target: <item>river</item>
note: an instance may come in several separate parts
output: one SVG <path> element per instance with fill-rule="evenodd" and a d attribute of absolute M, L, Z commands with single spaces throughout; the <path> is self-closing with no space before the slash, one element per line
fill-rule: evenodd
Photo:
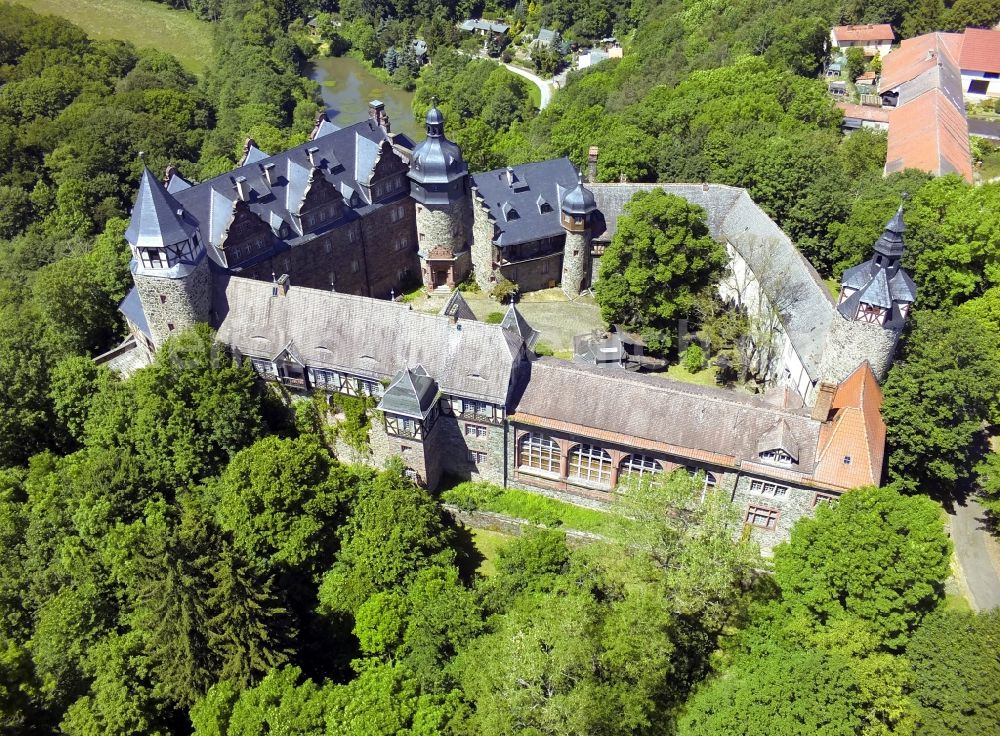
<path fill-rule="evenodd" d="M 329 108 L 332 122 L 340 126 L 345 126 L 367 118 L 369 100 L 378 99 L 385 103 L 393 132 L 401 132 L 416 140 L 423 137 L 423 126 L 418 125 L 414 119 L 411 106 L 413 94 L 393 85 L 387 84 L 374 77 L 362 63 L 348 56 L 336 57 L 317 57 L 312 60 L 308 69 L 309 78 L 319 83 L 324 104 Z"/>

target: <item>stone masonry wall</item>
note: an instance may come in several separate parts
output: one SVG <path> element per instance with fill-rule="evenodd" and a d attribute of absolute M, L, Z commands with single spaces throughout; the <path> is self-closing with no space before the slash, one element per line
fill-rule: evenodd
<path fill-rule="evenodd" d="M 744 475 L 739 477 L 732 498 L 733 503 L 739 510 L 745 520 L 749 505 L 773 509 L 779 512 L 775 530 L 758 527 L 750 527 L 752 538 L 759 543 L 764 554 L 770 555 L 777 544 L 788 539 L 792 527 L 799 518 L 815 515 L 816 491 L 787 484 L 788 490 L 785 496 L 781 498 L 750 492 L 752 477 Z"/>
<path fill-rule="evenodd" d="M 471 249 L 472 253 L 472 261 L 476 282 L 482 290 L 488 292 L 492 287 L 492 279 L 495 275 L 493 268 L 493 246 L 492 242 L 494 227 L 488 216 L 488 209 L 477 198 L 472 197 L 473 220 L 472 231 L 473 237 Z"/>
<path fill-rule="evenodd" d="M 581 233 L 567 231 L 562 266 L 561 283 L 563 292 L 570 297 L 578 296 L 581 291 L 590 285 L 587 281 L 590 270 L 589 265 L 591 245 L 589 229 Z"/>
<path fill-rule="evenodd" d="M 174 279 L 134 274 L 134 280 L 153 339 L 157 347 L 173 332 L 179 332 L 199 322 L 208 321 L 211 302 L 211 277 L 207 257 L 203 257 L 192 273 L 185 278 Z"/>
<path fill-rule="evenodd" d="M 454 255 L 464 252 L 469 239 L 470 199 L 466 196 L 448 205 L 417 205 L 415 218 L 419 252 L 425 256 L 433 248 L 442 247 Z M 422 265 L 424 284 L 429 287 L 433 284 L 425 261 Z M 454 273 L 454 280 L 456 284 L 464 279 L 467 273 Z"/>
<path fill-rule="evenodd" d="M 483 480 L 499 484 L 503 484 L 504 440 L 504 427 L 453 416 L 443 415 L 438 421 L 437 450 L 440 454 L 442 470 L 452 476 L 465 480 Z M 482 438 L 466 435 L 466 424 L 486 428 L 486 437 Z M 470 452 L 486 452 L 486 462 L 476 463 L 470 459 Z"/>
<path fill-rule="evenodd" d="M 875 324 L 847 320 L 837 312 L 833 318 L 824 351 L 821 369 L 823 379 L 839 383 L 852 373 L 864 360 L 868 360 L 877 379 L 881 382 L 885 379 L 891 366 L 899 337 L 898 333 Z"/>
<path fill-rule="evenodd" d="M 406 467 L 416 472 L 419 483 L 433 489 L 439 483 L 441 474 L 440 454 L 436 447 L 439 422 L 434 425 L 424 441 L 411 438 L 392 436 L 386 432 L 382 417 L 376 412 L 370 412 L 370 422 L 369 439 L 372 450 L 372 463 L 381 469 L 391 457 L 400 457 Z"/>

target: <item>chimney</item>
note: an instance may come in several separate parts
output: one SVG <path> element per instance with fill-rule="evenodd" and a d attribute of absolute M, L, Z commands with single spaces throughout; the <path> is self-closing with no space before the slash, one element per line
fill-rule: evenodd
<path fill-rule="evenodd" d="M 389 119 L 382 101 L 376 99 L 369 102 L 369 117 L 373 122 L 384 130 L 388 134 L 390 131 L 390 124 Z"/>
<path fill-rule="evenodd" d="M 287 294 L 290 284 L 290 279 L 288 274 L 283 274 L 276 280 L 276 294 L 283 297 Z"/>
<path fill-rule="evenodd" d="M 275 165 L 272 161 L 272 163 L 268 163 L 263 166 L 263 170 L 268 186 L 274 186 L 276 178 L 274 173 Z"/>
<path fill-rule="evenodd" d="M 828 421 L 834 396 L 837 386 L 832 383 L 821 381 L 817 387 L 816 401 L 812 409 L 811 415 L 812 419 L 823 422 Z"/>
<path fill-rule="evenodd" d="M 599 148 L 596 146 L 590 146 L 588 153 L 588 172 L 587 179 L 588 183 L 595 183 L 597 178 L 597 166 L 599 154 Z"/>
<path fill-rule="evenodd" d="M 235 180 L 235 186 L 240 200 L 245 202 L 248 198 L 248 193 L 247 180 L 245 176 L 238 176 Z"/>
<path fill-rule="evenodd" d="M 515 179 L 515 175 L 512 167 L 507 166 L 506 171 L 506 177 L 508 186 L 513 187 Z"/>
<path fill-rule="evenodd" d="M 313 167 L 317 167 L 318 163 L 316 154 L 318 153 L 319 149 L 318 147 L 311 147 L 306 150 L 306 152 L 310 162 Z"/>

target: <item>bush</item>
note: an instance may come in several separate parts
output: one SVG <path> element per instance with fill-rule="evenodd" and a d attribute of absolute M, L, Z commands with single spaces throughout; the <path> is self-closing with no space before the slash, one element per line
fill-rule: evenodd
<path fill-rule="evenodd" d="M 534 353 L 539 356 L 554 356 L 554 351 L 550 345 L 542 341 L 540 341 L 535 344 Z"/>
<path fill-rule="evenodd" d="M 499 276 L 491 291 L 491 297 L 503 304 L 509 303 L 512 298 L 518 291 L 518 286 L 514 283 L 502 276 Z"/>
<path fill-rule="evenodd" d="M 499 324 L 503 321 L 504 317 L 504 312 L 495 311 L 490 313 L 486 316 L 484 321 L 488 324 Z"/>
<path fill-rule="evenodd" d="M 703 349 L 698 344 L 690 344 L 684 352 L 683 361 L 683 367 L 690 373 L 696 373 L 702 370 L 705 364 L 705 357 Z"/>
<path fill-rule="evenodd" d="M 443 502 L 452 504 L 466 511 L 470 511 L 478 509 L 484 509 L 494 502 L 502 495 L 503 491 L 500 487 L 485 483 L 464 482 L 444 492 L 441 497 Z"/>

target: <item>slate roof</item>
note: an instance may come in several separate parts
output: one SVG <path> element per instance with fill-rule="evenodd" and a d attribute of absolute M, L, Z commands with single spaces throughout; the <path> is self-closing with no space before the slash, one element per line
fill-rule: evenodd
<path fill-rule="evenodd" d="M 787 335 L 810 377 L 815 380 L 820 377 L 821 359 L 834 311 L 833 300 L 820 276 L 785 234 L 752 199 L 744 189 L 718 184 L 594 184 L 589 185 L 594 194 L 599 210 L 594 239 L 598 242 L 609 242 L 613 236 L 618 218 L 627 202 L 637 192 L 661 188 L 705 209 L 710 235 L 718 241 L 730 243 L 757 274 L 770 273 L 764 285 L 766 293 L 770 288 L 781 288 L 781 322 Z"/>
<path fill-rule="evenodd" d="M 523 350 L 523 342 L 515 335 L 497 325 L 464 320 L 454 325 L 445 317 L 413 311 L 407 305 L 291 285 L 285 296 L 273 296 L 270 282 L 223 275 L 215 279 L 212 319 L 219 340 L 245 355 L 270 358 L 292 342 L 299 357 L 307 366 L 332 369 L 377 380 L 394 378 L 403 364 L 422 366 L 444 392 L 504 405 L 514 368 Z"/>
<path fill-rule="evenodd" d="M 425 419 L 432 410 L 438 391 L 436 382 L 429 376 L 422 366 L 418 365 L 414 368 L 407 368 L 399 371 L 385 391 L 378 406 L 379 410 L 416 419 Z"/>
<path fill-rule="evenodd" d="M 327 132 L 319 137 L 280 153 L 262 158 L 254 156 L 254 160 L 221 175 L 178 191 L 173 196 L 191 217 L 201 225 L 203 237 L 208 241 L 209 254 L 219 265 L 224 265 L 218 249 L 232 215 L 234 205 L 238 198 L 236 187 L 237 177 L 245 177 L 250 210 L 270 224 L 278 239 L 290 244 L 303 234 L 296 229 L 292 213 L 296 212 L 306 191 L 312 170 L 307 150 L 315 148 L 314 159 L 319 165 L 316 175 L 321 176 L 338 188 L 355 212 L 362 215 L 378 206 L 365 200 L 359 181 L 369 175 L 380 144 L 385 140 L 405 149 L 414 147 L 412 141 L 402 134 L 387 135 L 383 129 L 369 119 L 356 124 Z M 264 166 L 273 165 L 273 185 L 267 183 Z M 277 231 L 283 223 L 287 227 L 288 237 L 278 237 Z"/>
<path fill-rule="evenodd" d="M 539 332 L 531 327 L 512 301 L 507 310 L 501 323 L 502 328 L 515 334 L 527 345 L 528 349 L 532 350 L 539 336 Z"/>
<path fill-rule="evenodd" d="M 505 33 L 509 30 L 509 26 L 505 23 L 494 21 L 490 21 L 478 19 L 467 19 L 460 24 L 460 29 L 467 32 L 471 32 L 477 30 L 487 30 L 496 33 Z"/>
<path fill-rule="evenodd" d="M 615 371 L 548 358 L 541 358 L 531 364 L 530 379 L 516 407 L 514 422 L 575 431 L 586 436 L 737 468 L 744 462 L 757 463 L 759 441 L 782 419 L 788 424 L 787 434 L 799 447 L 799 464 L 792 470 L 808 475 L 813 471 L 820 424 L 805 412 L 778 408 L 757 397 L 726 390 L 688 384 L 649 375 Z"/>
<path fill-rule="evenodd" d="M 152 339 L 152 335 L 140 299 L 137 288 L 133 286 L 119 306 L 119 309 L 143 334 Z"/>
<path fill-rule="evenodd" d="M 515 244 L 564 234 L 560 221 L 560 206 L 565 192 L 577 186 L 578 172 L 568 158 L 559 158 L 471 175 L 478 197 L 488 208 L 490 217 L 495 223 L 494 243 L 502 248 Z"/>
<path fill-rule="evenodd" d="M 837 41 L 859 41 L 863 42 L 870 41 L 891 41 L 896 38 L 890 24 L 863 24 L 861 25 L 853 25 L 837 26 L 832 29 L 832 34 Z"/>
<path fill-rule="evenodd" d="M 967 28 L 964 33 L 959 62 L 960 68 L 964 70 L 1000 73 L 1000 30 L 991 30 L 975 28 Z"/>
<path fill-rule="evenodd" d="M 833 419 L 822 427 L 819 440 L 818 463 L 815 474 L 817 480 L 850 488 L 866 485 L 877 485 L 881 484 L 885 447 L 886 427 L 880 413 L 883 395 L 867 360 L 837 387 L 832 403 Z"/>
<path fill-rule="evenodd" d="M 440 311 L 439 315 L 450 317 L 455 319 L 476 320 L 476 316 L 462 295 L 460 291 L 454 290 L 447 301 Z"/>
<path fill-rule="evenodd" d="M 550 45 L 555 42 L 558 35 L 557 32 L 551 29 L 541 28 L 536 38 L 536 43 L 544 45 Z"/>
<path fill-rule="evenodd" d="M 785 418 L 781 418 L 767 431 L 758 439 L 757 448 L 758 454 L 769 451 L 780 450 L 784 452 L 794 461 L 798 462 L 799 452 L 799 444 Z"/>
<path fill-rule="evenodd" d="M 134 246 L 145 247 L 163 247 L 188 239 L 196 230 L 197 222 L 153 174 L 148 167 L 144 167 L 135 204 L 132 211 L 129 225 L 125 233 L 126 240 Z"/>

